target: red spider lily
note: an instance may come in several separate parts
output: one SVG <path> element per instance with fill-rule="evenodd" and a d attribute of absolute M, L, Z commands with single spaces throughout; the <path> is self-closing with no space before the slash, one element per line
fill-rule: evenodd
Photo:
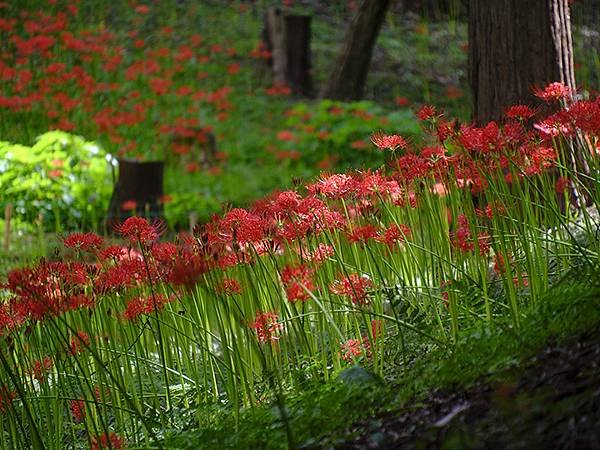
<path fill-rule="evenodd" d="M 370 326 L 370 334 L 366 333 L 362 334 L 362 343 L 365 353 L 367 357 L 372 357 L 372 348 L 373 346 L 383 334 L 384 328 L 384 323 L 382 320 L 372 319 Z"/>
<path fill-rule="evenodd" d="M 19 308 L 15 308 L 13 304 L 14 300 L 13 301 L 0 304 L 0 337 L 5 333 L 9 333 L 23 324 L 27 319 L 27 314 Z"/>
<path fill-rule="evenodd" d="M 151 89 L 157 96 L 162 96 L 167 94 L 173 82 L 169 79 L 155 78 L 151 78 L 148 83 Z"/>
<path fill-rule="evenodd" d="M 371 136 L 371 140 L 374 145 L 381 149 L 388 149 L 394 151 L 400 148 L 404 149 L 407 145 L 406 140 L 401 136 L 395 134 L 393 135 L 387 135 L 380 132 L 375 133 Z"/>
<path fill-rule="evenodd" d="M 364 356 L 365 352 L 361 341 L 357 339 L 349 339 L 341 345 L 340 351 L 340 355 L 343 360 L 348 363 L 352 363 Z"/>
<path fill-rule="evenodd" d="M 125 200 L 121 205 L 121 210 L 124 211 L 132 211 L 136 210 L 137 206 L 137 202 L 133 200 Z"/>
<path fill-rule="evenodd" d="M 292 91 L 290 87 L 281 84 L 277 84 L 273 86 L 265 89 L 265 93 L 270 96 L 279 96 L 277 95 L 285 96 L 290 95 Z M 271 54 L 270 52 L 262 52 L 264 53 L 260 56 L 266 59 L 270 58 Z"/>
<path fill-rule="evenodd" d="M 496 253 L 494 256 L 494 262 L 493 269 L 496 274 L 500 275 L 504 274 L 504 273 L 506 269 L 506 264 L 504 255 L 501 253 Z"/>
<path fill-rule="evenodd" d="M 300 204 L 301 197 L 297 192 L 293 191 L 286 191 L 278 194 L 276 198 L 272 203 L 273 210 L 276 214 L 277 212 L 290 213 L 296 211 L 296 210 Z"/>
<path fill-rule="evenodd" d="M 455 234 L 455 246 L 459 248 L 462 252 L 469 252 L 474 249 L 474 245 L 471 238 L 471 232 L 468 220 L 464 214 L 461 214 L 458 218 L 459 226 Z"/>
<path fill-rule="evenodd" d="M 312 280 L 312 276 L 314 271 L 303 264 L 296 266 L 287 266 L 282 269 L 281 274 L 281 280 L 285 290 L 287 299 L 292 303 L 298 301 L 303 302 L 308 300 L 310 296 L 306 290 L 313 292 L 315 290 L 315 286 Z"/>
<path fill-rule="evenodd" d="M 103 243 L 103 239 L 95 233 L 73 233 L 68 236 L 64 238 L 63 243 L 65 247 L 72 248 L 83 251 L 97 250 L 101 247 Z"/>
<path fill-rule="evenodd" d="M 283 323 L 278 322 L 279 318 L 277 314 L 273 312 L 266 312 L 256 311 L 255 321 L 251 323 L 248 326 L 256 330 L 258 341 L 261 343 L 274 342 L 279 339 L 278 333 L 283 330 Z"/>
<path fill-rule="evenodd" d="M 197 284 L 201 276 L 210 269 L 210 265 L 201 257 L 196 255 L 188 257 L 182 256 L 177 258 L 168 272 L 167 278 L 174 286 L 182 286 L 190 290 Z"/>
<path fill-rule="evenodd" d="M 50 370 L 54 367 L 54 363 L 49 356 L 45 356 L 40 360 L 33 361 L 31 370 L 30 371 L 34 378 L 40 382 L 45 382 L 45 373 Z"/>
<path fill-rule="evenodd" d="M 133 244 L 139 243 L 143 245 L 149 244 L 156 240 L 157 240 L 165 226 L 163 222 L 157 221 L 150 223 L 147 219 L 133 216 L 127 219 L 121 224 L 117 225 L 113 228 Z"/>
<path fill-rule="evenodd" d="M 472 126 L 467 126 L 463 125 L 460 130 L 459 139 L 460 144 L 467 150 L 471 151 L 475 151 L 483 153 L 491 152 L 496 150 L 500 151 L 506 146 L 502 136 L 501 131 L 497 123 L 492 121 L 485 126 L 480 128 Z"/>
<path fill-rule="evenodd" d="M 455 135 L 456 120 L 446 121 L 440 119 L 435 125 L 435 133 L 439 141 L 439 142 L 443 142 L 450 137 Z"/>
<path fill-rule="evenodd" d="M 139 13 L 140 14 L 147 14 L 150 10 L 150 8 L 146 5 L 141 5 L 143 4 L 139 5 L 138 5 L 134 8 L 135 12 Z"/>
<path fill-rule="evenodd" d="M 421 157 L 430 160 L 435 161 L 442 160 L 446 159 L 446 154 L 447 150 L 441 146 L 434 147 L 427 147 L 423 148 L 420 154 Z"/>
<path fill-rule="evenodd" d="M 431 105 L 425 105 L 420 108 L 420 109 L 416 114 L 417 118 L 423 121 L 432 120 L 432 121 L 438 118 L 440 115 L 437 111 L 435 107 Z"/>
<path fill-rule="evenodd" d="M 561 116 L 554 115 L 534 124 L 534 129 L 538 131 L 542 138 L 547 142 L 551 142 L 553 138 L 561 136 L 572 136 L 575 130 L 571 124 L 565 121 Z"/>
<path fill-rule="evenodd" d="M 527 273 L 523 272 L 520 277 L 516 275 L 513 279 L 513 282 L 516 288 L 522 287 L 524 288 L 529 286 L 529 282 Z"/>
<path fill-rule="evenodd" d="M 383 320 L 377 319 L 373 319 L 371 322 L 371 335 L 373 339 L 373 340 L 377 340 L 380 336 L 381 337 L 384 331 L 384 324 Z"/>
<path fill-rule="evenodd" d="M 264 236 L 264 232 L 266 227 L 266 223 L 262 218 L 243 209 L 236 208 L 227 213 L 218 224 L 218 240 L 224 243 L 235 243 L 236 245 L 260 241 Z"/>
<path fill-rule="evenodd" d="M 306 187 L 309 192 L 314 195 L 322 195 L 326 197 L 334 199 L 339 198 L 346 198 L 350 196 L 356 187 L 356 182 L 350 175 L 344 174 L 336 174 L 332 175 L 322 174 L 319 181 Z"/>
<path fill-rule="evenodd" d="M 409 99 L 405 97 L 399 96 L 397 96 L 394 101 L 395 101 L 396 105 L 400 106 L 401 107 L 405 107 L 409 105 L 411 103 Z"/>
<path fill-rule="evenodd" d="M 418 155 L 409 153 L 390 163 L 397 172 L 396 176 L 399 182 L 405 185 L 411 183 L 418 179 L 426 177 L 430 175 L 432 167 L 432 162 Z"/>
<path fill-rule="evenodd" d="M 485 217 L 491 220 L 495 216 L 501 216 L 505 215 L 507 211 L 506 207 L 501 201 L 495 201 L 487 205 L 483 209 L 477 208 L 475 210 L 476 215 L 479 217 Z"/>
<path fill-rule="evenodd" d="M 155 312 L 159 312 L 163 309 L 165 304 L 169 303 L 172 299 L 161 294 L 157 294 L 153 296 L 143 297 L 135 297 L 129 301 L 123 314 L 124 318 L 128 320 L 136 320 L 140 315 L 151 314 Z"/>
<path fill-rule="evenodd" d="M 201 169 L 201 167 L 199 163 L 195 162 L 190 162 L 186 164 L 184 168 L 187 173 L 195 173 L 200 171 Z"/>
<path fill-rule="evenodd" d="M 101 384 L 96 384 L 94 387 L 94 393 L 93 393 L 95 398 L 98 403 L 110 403 L 111 401 L 110 396 L 111 394 L 109 388 L 106 387 L 105 386 L 103 390 Z"/>
<path fill-rule="evenodd" d="M 77 303 L 72 301 L 71 295 L 78 295 L 88 284 L 88 274 L 84 265 L 80 263 L 44 262 L 33 268 L 15 269 L 9 272 L 6 286 L 15 296 L 10 303 L 13 313 L 22 320 L 29 318 L 36 320 L 42 320 L 48 317 L 60 314 L 76 307 Z"/>
<path fill-rule="evenodd" d="M 395 224 L 390 224 L 387 228 L 383 230 L 377 235 L 376 240 L 387 245 L 390 248 L 394 248 L 400 243 L 405 241 L 408 236 L 410 236 L 411 232 L 410 228 L 406 225 L 402 224 L 399 225 Z"/>
<path fill-rule="evenodd" d="M 529 119 L 535 116 L 536 111 L 530 107 L 526 105 L 515 105 L 510 107 L 505 110 L 505 116 L 510 119 L 525 120 Z"/>
<path fill-rule="evenodd" d="M 355 243 L 359 242 L 365 244 L 371 239 L 375 239 L 378 234 L 378 228 L 372 224 L 368 224 L 360 227 L 355 227 L 346 234 L 347 238 L 350 243 Z"/>
<path fill-rule="evenodd" d="M 174 60 L 178 62 L 183 62 L 191 60 L 194 56 L 194 52 L 192 48 L 189 46 L 184 44 L 180 46 L 177 50 L 177 52 L 174 57 Z"/>
<path fill-rule="evenodd" d="M 594 135 L 600 134 L 600 97 L 597 97 L 595 100 L 579 101 L 571 105 L 565 114 L 565 118 L 574 124 L 578 128 L 585 132 Z"/>
<path fill-rule="evenodd" d="M 148 267 L 141 258 L 135 258 L 131 259 L 122 259 L 115 265 L 107 268 L 98 275 L 95 285 L 95 290 L 100 293 L 105 293 L 119 291 L 125 288 L 143 284 L 146 281 L 148 281 L 148 269 L 150 270 L 151 277 L 151 281 L 156 282 L 160 279 L 158 272 L 153 264 L 151 260 L 147 261 Z"/>
<path fill-rule="evenodd" d="M 231 63 L 227 68 L 227 73 L 233 75 L 239 72 L 241 68 L 241 65 L 238 63 Z"/>
<path fill-rule="evenodd" d="M 230 278 L 225 278 L 221 283 L 219 287 L 218 291 L 225 295 L 236 295 L 242 293 L 242 289 L 240 284 L 237 280 Z"/>
<path fill-rule="evenodd" d="M 282 227 L 278 229 L 276 235 L 278 240 L 284 241 L 291 242 L 300 240 L 306 237 L 313 230 L 313 226 L 311 218 L 304 218 L 303 220 L 295 221 L 291 221 L 284 223 Z"/>
<path fill-rule="evenodd" d="M 87 348 L 90 344 L 90 339 L 86 332 L 81 331 L 77 331 L 76 335 L 71 338 L 69 347 L 70 347 L 70 355 L 76 355 L 80 353 Z"/>
<path fill-rule="evenodd" d="M 449 307 L 449 291 L 452 284 L 452 280 L 445 280 L 443 281 L 442 281 L 440 286 L 441 294 L 442 299 L 445 307 L 448 309 Z"/>
<path fill-rule="evenodd" d="M 121 259 L 126 256 L 127 252 L 127 248 L 117 245 L 112 245 L 105 248 L 99 253 L 98 257 L 101 261 L 112 260 L 117 261 Z"/>
<path fill-rule="evenodd" d="M 354 149 L 360 150 L 368 148 L 368 143 L 363 140 L 355 140 L 357 141 L 353 141 L 350 145 L 351 148 Z"/>
<path fill-rule="evenodd" d="M 529 146 L 523 146 L 519 149 L 520 153 L 524 160 L 523 167 L 522 167 L 527 175 L 532 175 L 541 173 L 543 170 L 551 168 L 555 165 L 557 158 L 557 154 L 554 148 L 541 145 L 531 145 Z"/>
<path fill-rule="evenodd" d="M 174 261 L 178 255 L 178 249 L 176 245 L 172 243 L 168 242 L 161 242 L 153 245 L 151 249 L 151 254 L 154 259 L 158 262 L 162 264 L 168 264 L 174 262 Z"/>
<path fill-rule="evenodd" d="M 454 245 L 464 253 L 469 252 L 474 250 L 476 244 L 480 254 L 485 254 L 489 253 L 490 247 L 489 239 L 490 240 L 489 235 L 483 233 L 473 238 L 471 232 L 470 226 L 467 217 L 462 213 L 458 218 L 459 226 L 455 233 L 455 238 Z"/>
<path fill-rule="evenodd" d="M 10 408 L 12 407 L 13 401 L 16 397 L 16 392 L 10 390 L 5 386 L 0 386 L 0 413 L 4 413 Z"/>
<path fill-rule="evenodd" d="M 536 88 L 534 91 L 534 95 L 543 100 L 547 102 L 555 101 L 563 99 L 569 99 L 572 93 L 569 87 L 560 82 L 554 82 L 549 84 L 543 89 Z"/>
<path fill-rule="evenodd" d="M 277 139 L 278 139 L 282 141 L 293 141 L 295 138 L 294 134 L 291 131 L 287 130 L 283 130 L 277 133 Z"/>
<path fill-rule="evenodd" d="M 320 243 L 314 251 L 308 253 L 305 257 L 306 260 L 316 262 L 322 262 L 328 258 L 334 255 L 334 249 L 331 245 Z"/>
<path fill-rule="evenodd" d="M 373 281 L 366 275 L 361 275 L 356 273 L 352 273 L 333 282 L 330 286 L 330 291 L 334 294 L 350 298 L 351 302 L 357 305 L 364 305 L 368 304 L 368 291 L 374 287 Z"/>
<path fill-rule="evenodd" d="M 79 399 L 77 400 L 71 400 L 69 404 L 69 408 L 74 422 L 77 423 L 83 422 L 85 420 L 86 416 L 85 402 L 84 399 Z"/>
<path fill-rule="evenodd" d="M 228 253 L 223 255 L 219 258 L 216 265 L 222 269 L 235 266 L 239 264 L 252 264 L 253 260 L 252 256 L 245 252 L 238 251 L 234 253 Z"/>
<path fill-rule="evenodd" d="M 101 450 L 108 449 L 119 450 L 124 448 L 125 444 L 124 438 L 117 435 L 113 432 L 109 432 L 98 436 L 92 436 L 90 439 L 90 450 Z"/>
<path fill-rule="evenodd" d="M 556 184 L 555 189 L 557 193 L 563 193 L 570 185 L 570 179 L 567 177 L 559 177 L 556 182 Z"/>
<path fill-rule="evenodd" d="M 360 174 L 360 177 L 355 179 L 356 185 L 355 187 L 356 197 L 366 199 L 381 197 L 396 197 L 402 192 L 397 182 L 397 181 L 387 178 L 378 172 L 373 173 L 369 171 Z"/>

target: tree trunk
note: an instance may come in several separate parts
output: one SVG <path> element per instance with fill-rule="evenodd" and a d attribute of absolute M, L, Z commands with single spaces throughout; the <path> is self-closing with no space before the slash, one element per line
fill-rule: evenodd
<path fill-rule="evenodd" d="M 312 86 L 310 70 L 311 66 L 310 56 L 311 16 L 292 15 L 284 14 L 279 8 L 271 8 L 267 13 L 265 30 L 263 38 L 268 50 L 272 52 L 270 63 L 272 68 L 275 84 L 289 86 L 294 94 L 306 96 L 312 95 Z"/>
<path fill-rule="evenodd" d="M 542 87 L 551 82 L 559 81 L 574 89 L 575 85 L 572 44 L 568 0 L 471 0 L 469 7 L 469 75 L 473 99 L 473 117 L 476 123 L 483 124 L 489 121 L 502 119 L 505 108 L 519 103 L 537 107 L 542 105 L 532 92 L 535 87 Z"/>
<path fill-rule="evenodd" d="M 109 232 L 115 225 L 120 223 L 125 219 L 134 215 L 145 217 L 149 219 L 163 218 L 163 208 L 162 204 L 164 163 L 162 161 L 142 162 L 131 160 L 119 159 L 119 175 L 113 191 L 109 206 L 106 223 Z"/>
<path fill-rule="evenodd" d="M 321 92 L 321 97 L 338 100 L 358 100 L 362 98 L 373 49 L 375 43 L 387 11 L 391 4 L 392 0 L 363 0 L 361 5 L 349 28 L 342 51 L 336 60 L 328 80 Z"/>

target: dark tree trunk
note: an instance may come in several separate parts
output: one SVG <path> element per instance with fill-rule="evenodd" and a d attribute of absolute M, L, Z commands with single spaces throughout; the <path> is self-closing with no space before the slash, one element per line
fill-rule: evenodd
<path fill-rule="evenodd" d="M 267 49 L 273 53 L 269 62 L 273 71 L 275 84 L 286 85 L 291 88 L 292 92 L 299 95 L 308 96 L 312 95 L 312 84 L 310 71 L 311 67 L 310 55 L 311 17 L 307 16 L 285 14 L 279 8 L 272 8 L 267 12 L 263 38 Z"/>
<path fill-rule="evenodd" d="M 321 92 L 321 97 L 338 100 L 358 100 L 362 98 L 373 49 L 375 43 L 387 11 L 393 0 L 363 0 L 361 5 L 349 28 L 342 50 L 335 62 L 329 78 Z"/>
<path fill-rule="evenodd" d="M 113 226 L 134 215 L 150 218 L 163 218 L 163 208 L 162 204 L 164 163 L 161 161 L 147 162 L 119 159 L 119 170 L 118 179 L 114 187 L 113 193 L 111 198 L 106 222 L 108 230 L 112 230 Z"/>
<path fill-rule="evenodd" d="M 471 0 L 469 7 L 469 75 L 473 98 L 473 119 L 479 124 L 502 119 L 505 108 L 517 104 L 526 104 L 532 106 L 542 106 L 531 91 L 536 87 L 542 87 L 551 82 L 559 81 L 570 87 L 575 88 L 572 44 L 568 0 Z"/>

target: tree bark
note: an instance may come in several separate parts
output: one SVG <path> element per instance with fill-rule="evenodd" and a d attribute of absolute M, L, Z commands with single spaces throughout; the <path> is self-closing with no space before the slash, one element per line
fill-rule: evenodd
<path fill-rule="evenodd" d="M 270 64 L 272 68 L 275 84 L 286 85 L 291 88 L 292 92 L 299 95 L 312 96 L 311 65 L 310 54 L 311 22 L 311 16 L 291 15 L 286 14 L 277 8 L 271 8 L 267 13 L 263 35 L 266 46 L 272 53 Z"/>
<path fill-rule="evenodd" d="M 533 94 L 533 88 L 542 87 L 551 82 L 560 81 L 574 90 L 575 83 L 570 21 L 568 0 L 471 0 L 469 7 L 469 75 L 473 100 L 473 118 L 476 123 L 482 124 L 492 120 L 501 120 L 505 109 L 511 105 L 524 104 L 536 107 L 543 106 Z"/>
<path fill-rule="evenodd" d="M 161 199 L 163 195 L 163 183 L 164 161 L 142 162 L 131 160 L 119 159 L 119 175 L 113 191 L 109 206 L 106 223 L 108 231 L 112 231 L 113 226 L 134 215 L 145 217 L 150 219 L 163 218 L 163 208 Z M 126 203 L 131 202 L 129 207 Z"/>
<path fill-rule="evenodd" d="M 327 82 L 321 92 L 321 97 L 330 99 L 351 101 L 361 99 L 364 93 L 364 88 L 372 55 L 373 48 L 387 12 L 393 0 L 363 0 L 361 5 L 348 30 L 342 50 L 335 62 Z"/>

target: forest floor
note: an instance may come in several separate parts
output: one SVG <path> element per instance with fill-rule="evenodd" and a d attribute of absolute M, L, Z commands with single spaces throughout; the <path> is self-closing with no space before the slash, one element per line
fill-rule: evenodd
<path fill-rule="evenodd" d="M 440 448 L 507 449 L 589 449 L 600 448 L 600 330 L 596 328 L 559 345 L 551 344 L 529 360 L 498 375 L 494 381 L 482 379 L 469 388 L 455 391 L 434 391 L 423 400 L 355 424 L 350 431 L 358 436 L 335 447 L 349 449 L 376 449 L 409 448 L 428 449 Z"/>

